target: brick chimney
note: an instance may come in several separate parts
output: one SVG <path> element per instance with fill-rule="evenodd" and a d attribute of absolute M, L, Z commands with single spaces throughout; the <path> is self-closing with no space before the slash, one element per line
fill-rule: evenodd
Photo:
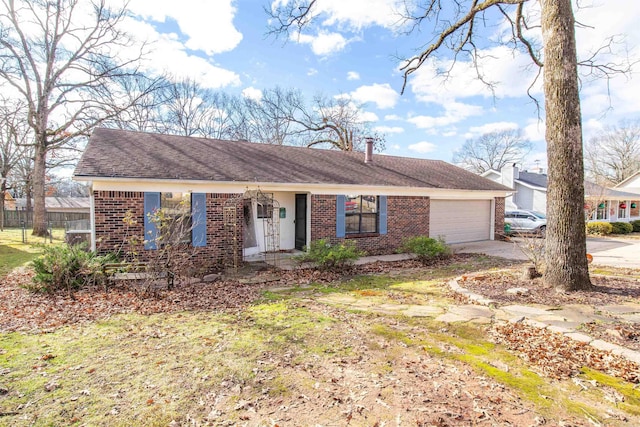
<path fill-rule="evenodd" d="M 373 148 L 374 140 L 372 137 L 369 137 L 365 138 L 366 143 L 365 156 L 365 163 L 372 163 L 373 161 Z"/>

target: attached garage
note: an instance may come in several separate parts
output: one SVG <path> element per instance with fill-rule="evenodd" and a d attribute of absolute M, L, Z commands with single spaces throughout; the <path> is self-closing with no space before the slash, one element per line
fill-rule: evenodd
<path fill-rule="evenodd" d="M 492 225 L 492 218 L 491 211 L 492 205 L 490 200 L 437 200 L 432 199 L 430 203 L 430 218 L 429 231 L 430 237 L 434 238 L 443 237 L 447 243 L 459 243 L 486 240 L 491 239 Z"/>

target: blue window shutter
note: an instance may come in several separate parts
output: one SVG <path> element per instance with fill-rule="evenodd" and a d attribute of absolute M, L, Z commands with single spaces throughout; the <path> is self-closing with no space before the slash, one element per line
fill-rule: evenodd
<path fill-rule="evenodd" d="M 387 196 L 379 196 L 379 234 L 387 234 Z"/>
<path fill-rule="evenodd" d="M 144 249 L 153 250 L 157 249 L 156 241 L 157 235 L 157 228 L 155 223 L 151 221 L 151 218 L 158 209 L 160 209 L 160 193 L 152 192 L 144 192 Z"/>
<path fill-rule="evenodd" d="M 336 202 L 336 237 L 340 238 L 345 237 L 345 217 L 346 197 L 343 195 L 337 195 Z"/>
<path fill-rule="evenodd" d="M 205 247 L 207 242 L 206 239 L 206 193 L 192 193 L 191 197 L 192 217 L 192 245 L 195 247 Z"/>

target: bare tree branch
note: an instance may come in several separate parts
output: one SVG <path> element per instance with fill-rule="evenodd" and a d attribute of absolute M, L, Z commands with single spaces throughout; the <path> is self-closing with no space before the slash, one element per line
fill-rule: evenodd
<path fill-rule="evenodd" d="M 522 164 L 527 154 L 529 154 L 533 147 L 532 143 L 528 140 L 524 138 L 520 130 L 506 130 L 486 133 L 474 140 L 467 140 L 461 148 L 455 152 L 452 161 L 456 164 L 464 168 L 480 174 L 489 170 L 499 170 L 506 165 L 514 163 Z"/>
<path fill-rule="evenodd" d="M 138 54 L 126 59 L 113 54 L 113 50 L 129 51 L 136 43 L 118 27 L 126 16 L 126 6 L 117 10 L 108 8 L 105 0 L 92 0 L 93 9 L 90 16 L 80 16 L 81 11 L 77 0 L 0 0 L 0 79 L 16 89 L 28 108 L 27 122 L 33 130 L 35 146 L 32 178 L 34 193 L 34 234 L 45 235 L 44 192 L 47 156 L 50 152 L 67 146 L 78 136 L 87 135 L 93 127 L 116 116 L 128 107 L 137 103 L 145 95 L 121 98 L 113 95 L 119 89 L 114 80 L 128 76 L 140 75 L 136 65 L 145 52 L 145 45 L 140 43 Z"/>

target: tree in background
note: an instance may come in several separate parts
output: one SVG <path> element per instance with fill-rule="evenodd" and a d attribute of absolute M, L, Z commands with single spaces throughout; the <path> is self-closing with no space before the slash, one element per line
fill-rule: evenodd
<path fill-rule="evenodd" d="M 320 96 L 315 97 L 309 109 L 300 111 L 300 118 L 296 121 L 302 128 L 307 140 L 307 147 L 323 144 L 344 151 L 363 151 L 365 146 L 365 139 L 371 136 L 374 140 L 374 147 L 378 150 L 384 149 L 384 136 L 373 132 L 370 127 L 370 122 L 363 116 L 364 106 L 355 102 L 349 97 L 344 95 L 332 98 Z"/>
<path fill-rule="evenodd" d="M 371 123 L 365 119 L 364 105 L 355 103 L 350 97 L 342 96 L 331 98 L 318 94 L 308 103 L 300 91 L 292 88 L 276 87 L 262 91 L 259 97 L 236 96 L 206 88 L 193 79 L 172 80 L 167 75 L 152 91 L 146 86 L 141 89 L 137 78 L 125 80 L 126 93 L 144 92 L 145 96 L 138 99 L 138 103 L 125 110 L 104 124 L 128 130 L 147 131 L 178 135 L 223 139 L 231 139 L 279 145 L 322 146 L 346 151 L 363 150 L 365 137 L 373 137 L 376 149 L 383 150 L 385 135 L 371 131 Z"/>
<path fill-rule="evenodd" d="M 585 154 L 586 170 L 590 179 L 600 185 L 611 186 L 618 184 L 640 170 L 640 121 L 622 121 L 616 126 L 608 126 L 596 136 L 589 140 L 585 147 Z"/>
<path fill-rule="evenodd" d="M 366 118 L 363 104 L 356 103 L 351 97 L 344 95 L 333 97 L 327 97 L 318 93 L 308 105 L 301 93 L 295 90 L 283 91 L 277 89 L 273 92 L 266 92 L 267 96 L 259 103 L 266 105 L 270 114 L 265 117 L 277 117 L 282 126 L 286 125 L 286 140 L 293 145 L 302 145 L 308 147 L 318 146 L 346 151 L 364 151 L 365 140 L 368 136 L 374 138 L 375 149 L 383 150 L 386 136 L 372 131 L 370 122 Z"/>
<path fill-rule="evenodd" d="M 577 68 L 578 64 L 575 37 L 575 23 L 571 0 L 487 0 L 459 1 L 421 0 L 404 2 L 405 7 L 401 14 L 410 31 L 419 31 L 430 22 L 434 29 L 421 32 L 429 37 L 418 49 L 418 53 L 405 61 L 401 68 L 404 74 L 403 93 L 410 76 L 429 60 L 439 54 L 450 54 L 454 60 L 466 55 L 475 66 L 478 79 L 490 85 L 479 63 L 490 60 L 478 48 L 482 35 L 479 30 L 500 17 L 510 31 L 499 43 L 527 52 L 533 63 L 542 69 L 545 103 L 548 169 L 547 210 L 548 222 L 545 253 L 548 262 L 543 281 L 547 286 L 567 291 L 592 289 L 586 258 L 586 237 L 584 225 L 584 166 L 582 148 L 582 130 Z M 271 33 L 276 35 L 302 31 L 312 25 L 320 15 L 318 5 L 323 0 L 298 0 L 290 2 L 275 2 L 268 12 L 272 19 Z M 598 65 L 595 56 L 584 61 L 592 74 L 608 78 L 613 73 L 628 71 L 629 65 L 611 63 Z M 539 13 L 528 14 L 524 7 L 528 4 L 539 4 Z M 532 28 L 541 28 L 541 45 L 535 35 L 530 37 Z"/>
<path fill-rule="evenodd" d="M 0 106 L 0 230 L 4 230 L 5 193 L 13 187 L 18 166 L 24 157 L 28 157 L 29 153 L 28 142 L 31 137 L 30 130 L 25 121 L 25 106 L 21 102 L 13 103 L 5 99 Z"/>
<path fill-rule="evenodd" d="M 260 99 L 244 97 L 240 103 L 239 113 L 244 117 L 245 128 L 247 132 L 243 139 L 270 144 L 283 145 L 299 145 L 303 143 L 298 136 L 299 127 L 292 118 L 296 117 L 298 109 L 304 105 L 304 99 L 301 92 L 295 89 L 286 89 L 279 87 L 263 90 Z"/>
<path fill-rule="evenodd" d="M 159 104 L 160 132 L 178 135 L 189 136 L 208 136 L 204 134 L 205 124 L 210 120 L 212 109 L 216 108 L 211 103 L 212 91 L 203 88 L 197 81 L 187 78 L 165 85 L 161 97 L 162 103 Z"/>
<path fill-rule="evenodd" d="M 480 174 L 491 169 L 499 171 L 504 165 L 516 163 L 523 164 L 526 156 L 532 149 L 532 145 L 530 141 L 524 138 L 520 130 L 504 130 L 494 132 L 486 133 L 474 140 L 467 140 L 460 149 L 455 152 L 452 161 L 456 164 L 475 173 Z"/>
<path fill-rule="evenodd" d="M 133 99 L 120 95 L 122 91 L 116 79 L 139 74 L 136 67 L 143 54 L 144 44 L 136 50 L 134 41 L 118 27 L 126 15 L 125 9 L 113 10 L 107 7 L 106 0 L 79 2 L 75 0 L 0 0 L 0 82 L 4 83 L 3 90 L 26 103 L 27 122 L 33 132 L 34 159 L 32 179 L 34 200 L 34 235 L 47 235 L 44 198 L 47 158 L 52 152 L 73 143 L 80 136 L 87 136 L 92 129 L 103 121 L 116 116 L 145 96 L 139 92 Z"/>
<path fill-rule="evenodd" d="M 165 88 L 171 83 L 163 76 L 152 80 L 141 74 L 121 75 L 114 83 L 118 85 L 118 90 L 111 93 L 121 99 L 108 101 L 114 106 L 119 102 L 129 106 L 117 114 L 104 120 L 101 125 L 125 130 L 145 132 L 158 132 L 162 129 L 160 116 L 162 106 L 165 101 Z"/>

